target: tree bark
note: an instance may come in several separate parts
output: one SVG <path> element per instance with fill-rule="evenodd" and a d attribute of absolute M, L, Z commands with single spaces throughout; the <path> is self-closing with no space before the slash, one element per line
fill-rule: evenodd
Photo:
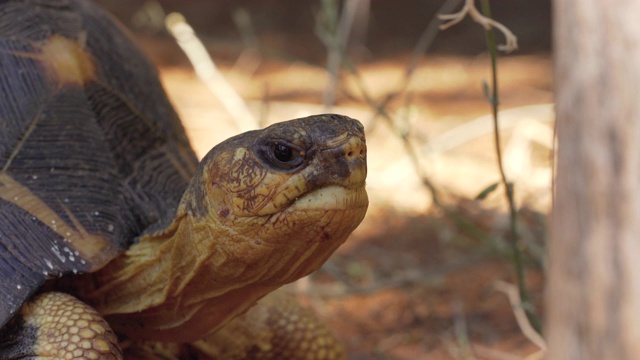
<path fill-rule="evenodd" d="M 548 359 L 598 359 L 640 359 L 640 0 L 556 0 L 554 4 L 555 88 L 558 125 L 558 155 L 554 206 L 551 219 L 551 234 L 549 244 L 549 272 L 546 299 L 546 338 L 548 342 Z"/>

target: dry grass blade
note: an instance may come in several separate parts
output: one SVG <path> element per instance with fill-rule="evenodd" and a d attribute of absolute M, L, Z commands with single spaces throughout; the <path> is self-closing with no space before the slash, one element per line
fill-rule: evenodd
<path fill-rule="evenodd" d="M 167 28 L 174 37 L 191 62 L 198 77 L 219 100 L 229 114 L 233 117 L 240 132 L 258 129 L 258 124 L 244 101 L 227 81 L 217 68 L 208 53 L 202 42 L 199 40 L 194 31 L 181 14 L 177 13 L 172 13 L 166 16 L 165 23 Z"/>

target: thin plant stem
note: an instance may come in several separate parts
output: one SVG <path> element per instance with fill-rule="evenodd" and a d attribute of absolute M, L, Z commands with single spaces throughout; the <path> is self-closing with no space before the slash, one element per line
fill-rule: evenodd
<path fill-rule="evenodd" d="M 437 17 L 433 17 L 421 34 L 418 41 L 414 47 L 409 61 L 405 69 L 403 78 L 396 91 L 389 94 L 380 102 L 380 105 L 384 107 L 397 97 L 405 94 L 412 80 L 412 76 L 419 65 L 421 59 L 423 59 L 439 31 L 442 20 Z M 438 14 L 443 13 L 447 13 L 453 10 L 462 0 L 446 0 L 437 11 Z"/>
<path fill-rule="evenodd" d="M 392 117 L 387 110 L 390 100 L 406 91 L 412 75 L 418 63 L 417 59 L 420 54 L 425 53 L 433 39 L 433 33 L 441 20 L 436 18 L 429 25 L 420 38 L 419 42 L 414 49 L 413 57 L 406 69 L 404 80 L 399 90 L 395 93 L 389 95 L 380 101 L 376 101 L 368 91 L 357 68 L 351 61 L 347 54 L 343 54 L 342 61 L 342 66 L 354 79 L 363 99 L 375 112 L 374 118 L 380 116 L 401 141 L 416 173 L 422 184 L 430 193 L 434 206 L 444 213 L 446 217 L 455 223 L 462 232 L 485 243 L 499 244 L 499 241 L 459 214 L 442 203 L 435 185 L 429 179 L 424 172 L 420 163 L 419 156 L 410 139 L 410 132 L 399 129 Z M 447 12 L 461 0 L 446 0 L 439 12 Z M 318 31 L 319 37 L 326 32 Z"/>
<path fill-rule="evenodd" d="M 490 55 L 492 76 L 491 79 L 491 90 L 487 95 L 492 108 L 493 121 L 494 125 L 494 140 L 499 170 L 509 207 L 510 229 L 510 241 L 513 251 L 513 259 L 516 275 L 519 293 L 532 326 L 539 332 L 541 332 L 541 326 L 539 318 L 532 307 L 525 281 L 525 272 L 520 235 L 517 228 L 517 211 L 514 198 L 514 188 L 513 183 L 509 182 L 505 174 L 502 156 L 501 142 L 498 122 L 499 100 L 499 94 L 497 76 L 497 48 L 494 31 L 493 27 L 486 30 L 486 37 L 487 45 Z M 489 0 L 481 0 L 482 12 L 485 17 L 491 18 L 491 14 Z"/>
<path fill-rule="evenodd" d="M 354 79 L 361 93 L 363 98 L 371 108 L 375 110 L 376 116 L 381 116 L 385 122 L 395 133 L 399 137 L 412 164 L 413 168 L 422 184 L 430 193 L 434 206 L 443 212 L 447 218 L 453 221 L 459 229 L 470 236 L 480 240 L 484 243 L 499 243 L 496 239 L 492 237 L 477 226 L 443 204 L 440 199 L 435 185 L 429 179 L 422 169 L 418 154 L 410 140 L 409 132 L 399 130 L 390 114 L 386 110 L 387 105 L 384 101 L 380 103 L 375 101 L 368 91 L 359 73 L 354 65 L 350 62 L 348 57 L 345 57 L 344 67 Z"/>

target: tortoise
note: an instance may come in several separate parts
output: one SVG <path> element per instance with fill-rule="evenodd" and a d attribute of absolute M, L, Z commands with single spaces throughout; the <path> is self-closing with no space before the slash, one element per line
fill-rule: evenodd
<path fill-rule="evenodd" d="M 365 187 L 366 147 L 363 127 L 357 120 L 337 114 L 323 114 L 279 123 L 227 139 L 216 146 L 198 163 L 179 119 L 162 88 L 155 68 L 136 46 L 122 26 L 93 3 L 81 0 L 7 0 L 0 3 L 0 358 L 85 358 L 120 359 L 130 351 L 142 359 L 148 349 L 180 356 L 186 345 L 199 356 L 225 358 L 337 358 L 343 355 L 338 344 L 319 323 L 281 294 L 271 292 L 319 268 L 364 218 L 368 203 Z"/>

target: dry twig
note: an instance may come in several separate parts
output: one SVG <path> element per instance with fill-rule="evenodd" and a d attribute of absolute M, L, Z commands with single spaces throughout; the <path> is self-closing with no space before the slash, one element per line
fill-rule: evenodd
<path fill-rule="evenodd" d="M 494 285 L 494 289 L 503 293 L 507 296 L 512 307 L 513 312 L 520 329 L 527 339 L 528 339 L 543 351 L 547 350 L 546 342 L 538 332 L 532 326 L 523 308 L 519 292 L 517 287 L 503 281 L 497 281 Z"/>
<path fill-rule="evenodd" d="M 194 31 L 181 14 L 177 13 L 172 13 L 166 16 L 165 23 L 167 28 L 174 37 L 191 62 L 197 75 L 212 93 L 216 96 L 227 111 L 235 120 L 239 131 L 242 132 L 258 128 L 258 124 L 244 101 L 218 70 L 203 44 L 198 38 Z"/>
<path fill-rule="evenodd" d="M 445 21 L 449 21 L 439 26 L 441 30 L 445 30 L 458 23 L 464 19 L 468 15 L 477 23 L 484 27 L 486 31 L 493 27 L 497 29 L 504 34 L 506 40 L 506 44 L 497 46 L 498 49 L 507 53 L 508 53 L 518 49 L 517 41 L 517 37 L 504 25 L 490 18 L 483 16 L 476 7 L 474 0 L 465 0 L 465 4 L 459 12 L 451 14 L 439 14 L 438 18 Z"/>

